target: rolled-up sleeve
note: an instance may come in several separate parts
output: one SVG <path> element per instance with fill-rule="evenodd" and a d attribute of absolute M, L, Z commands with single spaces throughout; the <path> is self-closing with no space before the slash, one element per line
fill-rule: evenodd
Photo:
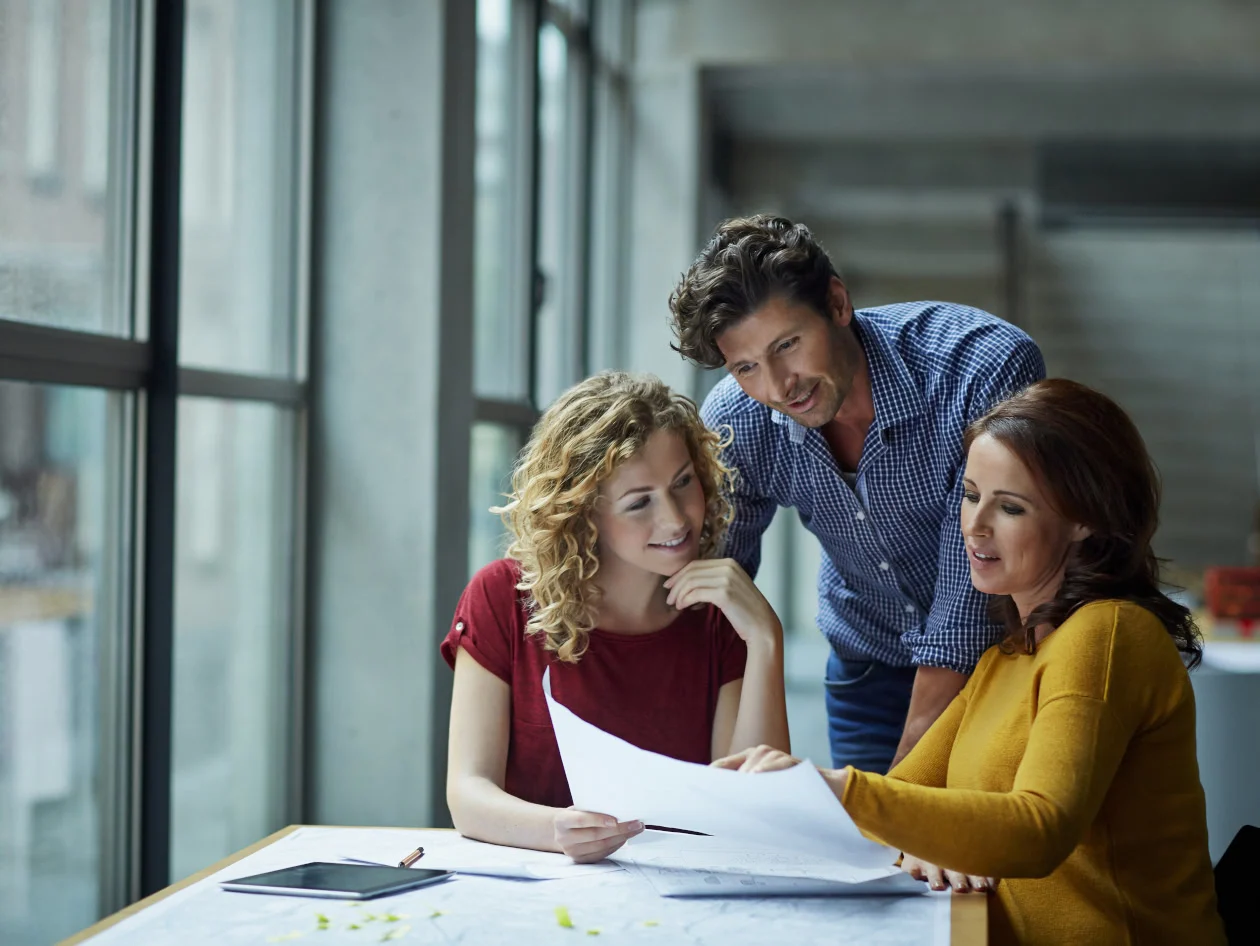
<path fill-rule="evenodd" d="M 706 426 L 723 437 L 730 436 L 730 441 L 722 452 L 722 460 L 736 471 L 734 493 L 731 499 L 733 506 L 733 518 L 725 538 L 722 554 L 735 560 L 754 579 L 760 564 L 762 536 L 772 521 L 778 506 L 776 501 L 762 494 L 758 487 L 762 471 L 756 467 L 760 461 L 750 443 L 756 434 L 747 420 L 728 409 L 722 389 L 715 389 L 705 401 L 701 414 Z"/>
<path fill-rule="evenodd" d="M 973 670 L 981 655 L 1004 636 L 1003 628 L 991 619 L 989 611 L 990 598 L 974 589 L 959 519 L 962 500 L 965 460 L 963 456 L 947 501 L 947 510 L 941 524 L 936 587 L 929 613 L 920 630 L 903 636 L 916 665 L 940 667 L 968 674 Z M 1044 361 L 1035 343 L 1028 339 L 1016 346 L 1008 358 L 993 366 L 993 371 L 979 373 L 966 401 L 964 424 L 969 425 L 1002 400 L 1045 376 Z"/>

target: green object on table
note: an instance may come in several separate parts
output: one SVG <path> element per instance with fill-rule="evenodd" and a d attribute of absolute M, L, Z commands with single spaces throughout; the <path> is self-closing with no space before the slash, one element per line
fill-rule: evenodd
<path fill-rule="evenodd" d="M 563 928 L 572 929 L 574 926 L 566 906 L 557 906 L 554 911 L 558 925 Z"/>

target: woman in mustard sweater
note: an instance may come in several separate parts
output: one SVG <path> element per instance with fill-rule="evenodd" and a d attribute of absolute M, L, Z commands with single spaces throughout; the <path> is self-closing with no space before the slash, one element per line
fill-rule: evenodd
<path fill-rule="evenodd" d="M 1157 562 L 1151 548 L 1159 504 L 1159 480 L 1135 425 L 1112 400 L 1076 382 L 1056 379 L 1035 383 L 990 411 L 967 430 L 961 521 L 975 587 L 995 597 L 1011 633 L 1007 640 L 986 652 L 962 691 L 904 760 L 885 777 L 848 768 L 821 772 L 859 828 L 904 851 L 903 868 L 942 887 L 942 872 L 958 889 L 993 887 L 990 911 L 991 943 L 1224 944 L 1224 931 L 1217 912 L 1196 754 L 1194 699 L 1187 672 L 1201 657 L 1200 639 L 1189 612 L 1159 591 Z M 761 746 L 713 764 L 753 772 L 787 768 L 798 760 Z"/>

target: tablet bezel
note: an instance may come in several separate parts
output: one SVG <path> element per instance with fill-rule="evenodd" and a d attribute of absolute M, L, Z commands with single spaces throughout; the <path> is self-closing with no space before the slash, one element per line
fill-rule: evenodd
<path fill-rule="evenodd" d="M 220 881 L 218 886 L 225 891 L 338 899 L 365 900 L 407 891 L 448 879 L 455 872 L 425 868 L 396 868 L 383 865 L 366 865 L 320 861 L 314 861 L 241 877 Z M 387 871 L 398 873 L 395 881 L 359 889 L 328 889 L 290 884 L 269 884 L 266 880 L 288 872 L 320 866 L 332 867 L 353 872 L 360 870 Z"/>

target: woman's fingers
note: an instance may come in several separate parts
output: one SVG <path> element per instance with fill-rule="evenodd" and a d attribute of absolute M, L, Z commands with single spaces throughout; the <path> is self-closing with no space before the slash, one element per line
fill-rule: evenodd
<path fill-rule="evenodd" d="M 772 750 L 760 758 L 746 763 L 742 771 L 754 773 L 766 773 L 791 768 L 799 764 L 799 760 L 779 750 Z"/>
<path fill-rule="evenodd" d="M 923 872 L 930 887 L 935 890 L 942 890 L 946 889 L 947 885 L 943 870 L 935 865 L 929 864 L 923 864 Z"/>
<path fill-rule="evenodd" d="M 798 764 L 800 760 L 770 746 L 760 745 L 714 761 L 710 765 L 714 767 L 735 770 L 745 773 L 765 773 L 790 768 Z"/>
<path fill-rule="evenodd" d="M 992 878 L 945 870 L 909 855 L 903 855 L 902 870 L 919 880 L 926 880 L 933 889 L 942 890 L 948 887 L 960 892 L 977 891 L 981 892 L 995 889 L 996 881 Z"/>
<path fill-rule="evenodd" d="M 903 854 L 901 869 L 917 880 L 921 881 L 925 880 L 924 867 L 924 862 L 912 856 Z"/>
<path fill-rule="evenodd" d="M 590 863 L 604 859 L 624 845 L 632 834 L 628 834 L 576 844 L 566 848 L 565 853 L 578 863 Z"/>
<path fill-rule="evenodd" d="M 713 767 L 734 770 L 739 770 L 750 755 L 762 747 L 753 747 L 739 752 L 713 761 L 710 765 Z"/>
<path fill-rule="evenodd" d="M 624 844 L 627 839 L 643 831 L 643 822 L 636 820 L 619 822 L 610 815 L 573 809 L 565 809 L 556 812 L 554 820 L 554 834 L 557 845 L 562 851 L 575 859 L 597 860 Z"/>
<path fill-rule="evenodd" d="M 615 817 L 604 813 L 594 812 L 573 808 L 558 810 L 553 820 L 557 830 L 571 830 L 585 828 L 612 827 L 618 823 Z"/>

